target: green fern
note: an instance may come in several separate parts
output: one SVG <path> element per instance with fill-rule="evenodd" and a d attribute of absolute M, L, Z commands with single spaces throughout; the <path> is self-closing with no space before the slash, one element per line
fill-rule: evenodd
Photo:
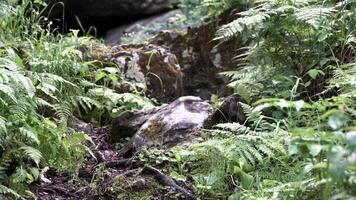
<path fill-rule="evenodd" d="M 277 122 L 266 117 L 254 107 L 240 103 L 247 117 L 246 124 L 233 123 L 217 124 L 214 129 L 208 130 L 202 130 L 204 141 L 191 146 L 180 154 L 184 162 L 189 166 L 187 170 L 192 170 L 191 173 L 197 184 L 201 184 L 212 189 L 207 191 L 214 197 L 218 197 L 221 192 L 227 190 L 229 184 L 228 177 L 234 176 L 234 169 L 237 167 L 244 169 L 250 166 L 254 169 L 274 162 L 278 162 L 279 158 L 287 155 L 286 143 L 291 134 L 280 128 Z M 198 177 L 211 177 L 213 181 L 206 181 Z"/>
<path fill-rule="evenodd" d="M 16 191 L 15 191 L 5 186 L 0 184 L 0 194 L 4 195 L 8 195 L 13 197 L 17 199 L 21 199 L 20 193 L 19 195 Z"/>
<path fill-rule="evenodd" d="M 254 101 L 258 97 L 274 97 L 288 99 L 309 96 L 321 95 L 328 82 L 326 74 L 330 74 L 331 68 L 327 67 L 327 63 L 332 63 L 336 67 L 351 62 L 355 55 L 354 42 L 355 35 L 354 22 L 355 14 L 352 10 L 356 3 L 350 1 L 344 1 L 336 3 L 332 1 L 320 1 L 306 0 L 290 1 L 264 0 L 258 2 L 253 8 L 239 13 L 237 19 L 230 23 L 222 26 L 216 33 L 216 40 L 225 42 L 236 39 L 247 44 L 246 52 L 236 58 L 241 62 L 239 71 L 223 73 L 233 81 L 228 85 L 232 87 L 248 101 Z M 297 90 L 292 95 L 289 91 L 296 86 Z M 335 51 L 342 53 L 344 55 L 335 55 Z M 342 44 L 335 42 L 340 40 Z M 318 78 L 318 83 L 314 80 Z"/>

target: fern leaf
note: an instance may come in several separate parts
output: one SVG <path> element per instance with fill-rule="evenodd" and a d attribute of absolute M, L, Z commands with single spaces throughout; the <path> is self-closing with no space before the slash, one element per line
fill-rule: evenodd
<path fill-rule="evenodd" d="M 273 150 L 270 149 L 270 148 L 263 144 L 257 144 L 256 147 L 257 147 L 259 151 L 263 152 L 264 154 L 270 158 L 274 158 L 275 157 L 275 153 L 274 155 Z"/>
<path fill-rule="evenodd" d="M 304 22 L 310 25 L 316 29 L 320 26 L 320 22 L 321 22 L 325 19 L 331 14 L 336 11 L 333 7 L 306 7 L 304 8 L 298 9 L 298 11 L 294 14 L 297 20 Z"/>
<path fill-rule="evenodd" d="M 40 151 L 30 146 L 24 146 L 19 149 L 22 150 L 26 156 L 27 156 L 37 164 L 35 165 L 39 165 L 40 161 L 41 161 L 42 155 Z"/>
<path fill-rule="evenodd" d="M 30 139 L 35 142 L 35 143 L 39 145 L 40 143 L 40 141 L 36 133 L 33 132 L 25 128 L 21 127 L 22 128 L 19 128 L 20 133 L 21 133 L 26 137 Z"/>
<path fill-rule="evenodd" d="M 71 105 L 67 102 L 62 102 L 64 103 L 59 103 L 54 105 L 53 107 L 55 111 L 55 115 L 60 119 L 65 120 L 70 116 L 72 112 Z"/>
<path fill-rule="evenodd" d="M 6 195 L 10 195 L 16 198 L 17 199 L 21 199 L 21 197 L 18 193 L 11 189 L 1 184 L 0 185 L 0 194 Z"/>
<path fill-rule="evenodd" d="M 1 131 L 5 133 L 7 132 L 6 123 L 6 118 L 5 118 L 1 116 L 0 117 L 0 134 L 1 132 Z"/>
<path fill-rule="evenodd" d="M 81 144 L 86 141 L 91 141 L 89 142 L 93 143 L 92 139 L 87 135 L 83 133 L 75 133 L 73 134 L 72 134 L 68 136 L 64 139 L 64 144 L 68 146 L 80 145 Z"/>
<path fill-rule="evenodd" d="M 17 102 L 17 100 L 15 96 L 15 92 L 14 89 L 7 85 L 0 83 L 0 92 L 1 92 L 10 98 L 12 101 Z"/>

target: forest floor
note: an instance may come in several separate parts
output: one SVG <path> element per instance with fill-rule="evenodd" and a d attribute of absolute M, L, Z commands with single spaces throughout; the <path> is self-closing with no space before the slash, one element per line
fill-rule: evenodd
<path fill-rule="evenodd" d="M 92 152 L 96 155 L 96 160 L 88 153 L 85 158 L 84 164 L 81 167 L 77 176 L 73 177 L 67 173 L 62 173 L 50 170 L 44 174 L 42 181 L 33 184 L 29 187 L 38 200 L 75 200 L 79 199 L 84 200 L 134 199 L 142 199 L 154 197 L 155 200 L 189 199 L 181 196 L 185 194 L 191 195 L 193 200 L 195 197 L 189 191 L 173 183 L 169 177 L 157 169 L 152 167 L 159 174 L 154 174 L 145 172 L 145 166 L 137 163 L 131 158 L 126 158 L 118 153 L 118 151 L 110 140 L 109 131 L 107 128 L 94 128 L 89 135 L 93 139 L 94 145 L 89 145 Z M 125 179 L 118 179 L 118 177 L 125 177 Z"/>

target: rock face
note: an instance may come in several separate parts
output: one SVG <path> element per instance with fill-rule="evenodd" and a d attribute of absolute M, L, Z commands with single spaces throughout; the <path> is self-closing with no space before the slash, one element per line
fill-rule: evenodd
<path fill-rule="evenodd" d="M 155 108 L 138 111 L 134 110 L 130 111 L 127 111 L 123 113 L 118 117 L 113 120 L 112 125 L 112 132 L 111 136 L 114 141 L 120 141 L 120 139 L 123 139 L 129 137 L 133 137 L 136 133 L 147 120 L 158 111 L 160 107 L 155 107 Z"/>
<path fill-rule="evenodd" d="M 151 40 L 151 43 L 168 48 L 177 56 L 180 65 L 184 74 L 183 83 L 184 81 L 184 94 L 194 95 L 199 96 L 205 99 L 209 99 L 211 94 L 218 94 L 221 96 L 232 94 L 226 87 L 228 80 L 218 73 L 225 71 L 236 69 L 237 64 L 233 59 L 236 54 L 237 45 L 232 42 L 216 46 L 218 43 L 213 41 L 217 29 L 217 25 L 212 23 L 197 27 L 189 28 L 187 33 L 182 32 L 175 30 L 169 30 L 160 32 L 156 37 Z"/>
<path fill-rule="evenodd" d="M 240 124 L 244 124 L 246 120 L 246 117 L 243 111 L 243 110 L 242 106 L 238 103 L 243 102 L 243 100 L 239 95 L 235 94 L 227 97 L 223 99 L 221 105 L 216 109 L 214 111 L 205 122 L 204 127 L 206 128 L 210 128 L 215 125 L 220 123 L 235 122 L 239 122 Z"/>
<path fill-rule="evenodd" d="M 57 2 L 63 2 L 67 11 L 80 17 L 81 18 L 102 18 L 117 17 L 135 15 L 153 14 L 167 9 L 174 3 L 178 1 L 174 0 L 99 0 L 101 1 L 95 0 L 49 0 L 53 5 Z"/>
<path fill-rule="evenodd" d="M 163 102 L 168 102 L 180 96 L 182 92 L 182 73 L 179 65 L 176 56 L 168 51 L 167 49 L 154 45 L 130 45 L 124 46 L 117 46 L 112 48 L 109 56 L 110 60 L 116 63 L 120 70 L 124 79 L 139 82 L 146 83 L 150 92 L 150 96 L 160 100 Z"/>
<path fill-rule="evenodd" d="M 131 133 L 137 130 L 133 138 L 133 148 L 140 148 L 146 146 L 164 146 L 171 147 L 176 145 L 181 142 L 186 141 L 199 129 L 203 126 L 211 111 L 211 106 L 198 97 L 188 96 L 179 98 L 170 104 L 160 107 L 155 110 L 136 112 L 136 114 L 131 114 L 125 113 L 121 116 L 113 121 L 112 138 L 117 139 L 126 136 L 127 130 L 132 130 Z M 125 121 L 121 119 L 125 119 L 125 115 L 130 117 Z"/>
<path fill-rule="evenodd" d="M 175 55 L 165 48 L 155 45 L 121 45 L 112 47 L 108 47 L 98 43 L 94 42 L 87 45 L 84 52 L 91 52 L 89 53 L 84 53 L 84 59 L 91 61 L 94 60 L 100 61 L 95 64 L 102 67 L 113 67 L 113 65 L 108 63 L 114 63 L 120 70 L 122 79 L 133 82 L 146 83 L 148 88 L 148 95 L 155 98 L 164 103 L 170 102 L 182 95 L 182 79 L 183 75 L 179 64 Z M 115 89 L 118 93 L 130 92 L 131 85 L 123 83 Z"/>
<path fill-rule="evenodd" d="M 227 89 L 226 85 L 229 80 L 218 73 L 225 71 L 236 70 L 238 63 L 234 58 L 237 54 L 236 50 L 240 47 L 238 43 L 232 42 L 219 44 L 219 42 L 214 40 L 217 29 L 222 25 L 234 19 L 234 17 L 228 12 L 215 20 L 198 26 L 188 28 L 188 31 L 167 30 L 159 32 L 149 43 L 164 47 L 168 49 L 177 56 L 180 65 L 184 75 L 183 79 L 184 85 L 184 95 L 195 95 L 208 100 L 212 94 L 217 94 L 220 96 L 226 96 L 231 94 L 231 90 Z"/>
<path fill-rule="evenodd" d="M 83 132 L 90 135 L 93 130 L 94 129 L 92 125 L 88 123 L 86 123 L 82 121 L 75 117 L 75 116 L 72 115 L 68 117 L 67 125 L 71 128 L 78 132 Z"/>
<path fill-rule="evenodd" d="M 177 9 L 164 13 L 153 16 L 146 19 L 141 20 L 121 26 L 117 28 L 110 30 L 106 33 L 105 42 L 110 45 L 116 45 L 126 43 L 125 38 L 128 38 L 130 41 L 130 43 L 139 43 L 142 41 L 152 37 L 156 34 L 163 29 L 174 29 L 185 30 L 185 27 L 173 23 L 169 20 L 179 14 L 183 14 L 181 10 Z"/>

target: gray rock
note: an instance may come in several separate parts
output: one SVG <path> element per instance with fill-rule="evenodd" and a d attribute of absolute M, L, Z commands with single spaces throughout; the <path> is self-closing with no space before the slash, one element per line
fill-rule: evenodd
<path fill-rule="evenodd" d="M 146 19 L 141 20 L 121 26 L 108 31 L 104 39 L 108 45 L 115 45 L 125 43 L 141 43 L 151 38 L 160 31 L 166 29 L 175 29 L 184 30 L 187 28 L 182 25 L 172 23 L 171 18 L 179 14 L 183 14 L 181 10 L 177 9 L 150 17 Z"/>
<path fill-rule="evenodd" d="M 133 138 L 131 146 L 137 149 L 147 146 L 161 146 L 172 147 L 193 137 L 196 132 L 203 126 L 211 111 L 211 105 L 203 101 L 201 98 L 192 96 L 184 96 L 186 97 L 181 97 L 168 105 L 161 106 L 155 110 L 138 112 L 125 119 L 125 114 L 114 120 L 113 123 L 112 137 L 117 139 L 117 135 L 122 135 L 129 130 L 133 131 L 137 130 Z M 136 129 L 140 126 L 140 129 Z"/>
<path fill-rule="evenodd" d="M 209 99 L 212 94 L 217 94 L 220 96 L 229 96 L 233 91 L 225 85 L 229 84 L 229 79 L 223 76 L 219 75 L 220 72 L 236 70 L 240 63 L 235 57 L 244 52 L 240 48 L 242 44 L 235 42 L 227 42 L 219 44 L 219 41 L 215 41 L 216 33 L 219 27 L 235 19 L 235 15 L 229 12 L 228 12 L 211 21 L 189 27 L 188 27 L 187 31 L 167 30 L 162 31 L 150 40 L 150 43 L 169 49 L 177 58 L 184 74 L 183 79 L 183 95 L 191 95 L 198 96 L 204 99 Z"/>
<path fill-rule="evenodd" d="M 90 50 L 83 53 L 86 61 L 101 61 L 95 63 L 99 66 L 105 67 L 107 66 L 112 67 L 112 65 L 106 63 L 115 63 L 120 71 L 122 80 L 133 82 L 143 83 L 147 85 L 147 93 L 149 97 L 156 98 L 159 102 L 164 103 L 170 102 L 182 96 L 182 79 L 183 75 L 177 59 L 175 55 L 165 48 L 155 45 L 150 44 L 148 45 L 121 45 L 112 47 L 108 47 L 104 45 L 95 42 L 85 45 Z M 132 85 L 128 83 L 124 83 L 117 85 L 115 89 L 117 93 L 129 93 L 134 91 Z"/>
<path fill-rule="evenodd" d="M 155 45 L 124 45 L 113 47 L 111 50 L 110 61 L 116 63 L 123 75 L 123 79 L 144 83 L 148 86 L 150 97 L 156 98 L 162 102 L 169 102 L 181 96 L 182 88 L 182 74 L 176 56 L 166 49 Z"/>
<path fill-rule="evenodd" d="M 139 111 L 135 110 L 130 110 L 123 113 L 118 117 L 113 120 L 112 125 L 112 129 L 111 133 L 112 139 L 116 142 L 120 141 L 122 139 L 129 137 L 133 137 L 135 134 L 148 119 L 159 110 L 160 107 L 155 107 L 153 108 L 147 109 Z"/>
<path fill-rule="evenodd" d="M 205 122 L 204 127 L 206 128 L 210 128 L 217 124 L 221 123 L 234 122 L 238 122 L 241 124 L 245 123 L 246 119 L 242 106 L 238 103 L 245 101 L 239 95 L 235 94 L 233 94 L 223 99 L 221 105 L 216 109 L 214 111 Z"/>

